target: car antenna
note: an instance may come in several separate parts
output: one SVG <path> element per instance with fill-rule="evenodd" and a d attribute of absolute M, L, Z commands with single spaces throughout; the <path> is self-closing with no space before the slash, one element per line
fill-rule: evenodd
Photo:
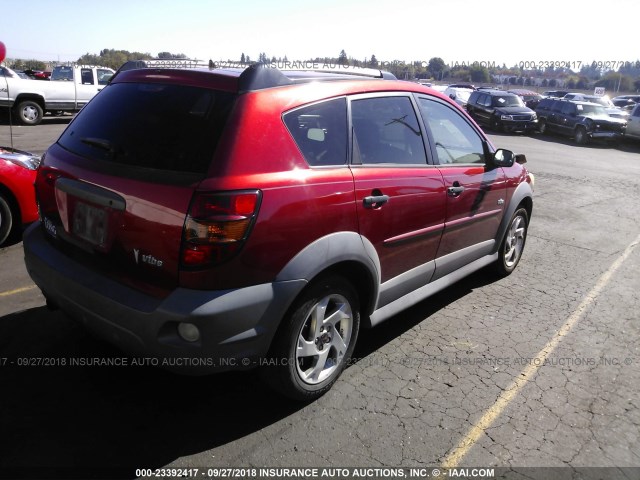
<path fill-rule="evenodd" d="M 4 61 L 6 57 L 6 47 L 4 43 L 0 40 L 0 64 Z M 11 148 L 13 151 L 13 146 L 12 123 L 12 110 L 13 109 L 9 108 L 9 115 L 10 137 Z M 8 104 L 10 103 L 9 86 L 8 80 L 6 75 L 3 71 L 3 76 L 5 80 L 7 97 Z"/>

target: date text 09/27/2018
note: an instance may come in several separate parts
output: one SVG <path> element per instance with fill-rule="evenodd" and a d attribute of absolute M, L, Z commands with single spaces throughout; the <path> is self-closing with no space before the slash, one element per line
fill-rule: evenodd
<path fill-rule="evenodd" d="M 640 69 L 640 60 L 634 61 L 612 60 L 585 61 L 577 60 L 522 60 L 515 64 L 516 67 L 524 70 L 545 70 L 549 68 L 560 69 L 569 69 L 574 71 L 578 71 L 585 67 L 589 67 L 607 71 L 611 70 L 616 71 L 622 68 L 629 69 Z M 496 61 L 477 61 L 457 61 L 449 62 L 445 65 L 450 69 L 459 68 L 479 68 L 483 67 L 488 69 L 501 67 Z"/>

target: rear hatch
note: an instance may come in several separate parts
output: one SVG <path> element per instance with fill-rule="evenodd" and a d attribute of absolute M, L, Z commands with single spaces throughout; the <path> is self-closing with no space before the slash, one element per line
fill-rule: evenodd
<path fill-rule="evenodd" d="M 46 154 L 36 184 L 43 225 L 51 240 L 62 250 L 87 266 L 156 296 L 163 296 L 178 285 L 182 236 L 186 216 L 195 191 L 209 169 L 219 139 L 236 97 L 235 93 L 184 83 L 184 74 L 180 72 L 181 83 L 171 83 L 171 72 L 164 71 L 162 77 L 147 74 L 143 82 L 127 82 L 110 84 L 83 109 Z"/>

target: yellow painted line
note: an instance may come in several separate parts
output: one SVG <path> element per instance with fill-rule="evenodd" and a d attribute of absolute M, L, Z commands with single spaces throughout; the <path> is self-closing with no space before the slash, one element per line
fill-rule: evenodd
<path fill-rule="evenodd" d="M 540 351 L 536 357 L 502 393 L 496 401 L 470 429 L 460 442 L 450 451 L 441 464 L 443 469 L 452 469 L 457 467 L 468 452 L 485 433 L 485 432 L 503 412 L 516 396 L 532 378 L 550 355 L 584 315 L 610 281 L 612 277 L 640 242 L 640 235 L 635 239 L 616 260 L 602 276 L 554 336 Z"/>
<path fill-rule="evenodd" d="M 36 288 L 36 285 L 32 285 L 27 287 L 23 287 L 16 289 L 4 292 L 0 292 L 0 297 L 3 297 L 12 295 L 32 290 Z"/>

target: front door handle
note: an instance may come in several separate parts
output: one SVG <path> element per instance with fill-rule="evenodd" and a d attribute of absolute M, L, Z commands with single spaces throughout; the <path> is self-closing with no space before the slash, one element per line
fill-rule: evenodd
<path fill-rule="evenodd" d="M 383 205 L 389 201 L 390 197 L 387 195 L 378 195 L 372 196 L 364 197 L 363 202 L 365 208 L 379 208 Z"/>
<path fill-rule="evenodd" d="M 452 186 L 447 188 L 447 194 L 452 197 L 457 197 L 462 193 L 464 192 L 465 188 L 466 187 L 462 186 L 457 182 L 455 182 Z"/>

